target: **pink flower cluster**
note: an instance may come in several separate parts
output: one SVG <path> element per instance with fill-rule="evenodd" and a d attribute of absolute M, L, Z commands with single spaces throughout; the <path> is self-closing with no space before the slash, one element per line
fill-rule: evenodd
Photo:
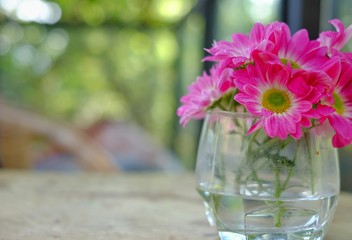
<path fill-rule="evenodd" d="M 330 21 L 337 31 L 327 31 L 321 32 L 317 40 L 310 40 L 307 31 L 303 29 L 293 34 L 285 23 L 277 22 L 265 25 L 259 23 L 255 24 L 248 35 L 238 33 L 232 34 L 232 42 L 224 41 L 215 42 L 211 48 L 205 50 L 211 54 L 203 60 L 216 62 L 209 73 L 203 73 L 188 89 L 188 94 L 181 98 L 182 105 L 178 108 L 177 113 L 183 126 L 192 118 L 199 119 L 203 118 L 207 110 L 215 108 L 230 111 L 248 111 L 259 119 L 249 131 L 251 133 L 262 128 L 269 137 L 277 137 L 284 140 L 289 135 L 296 139 L 301 138 L 303 129 L 312 127 L 317 123 L 321 124 L 327 121 L 335 132 L 332 141 L 334 147 L 344 147 L 352 142 L 352 53 L 340 51 L 352 36 L 352 25 L 345 29 L 343 24 L 338 18 Z M 232 103 L 224 104 L 223 98 L 232 93 Z"/>

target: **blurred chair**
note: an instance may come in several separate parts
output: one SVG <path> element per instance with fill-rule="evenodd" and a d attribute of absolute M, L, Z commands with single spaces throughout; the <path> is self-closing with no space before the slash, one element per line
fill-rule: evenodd
<path fill-rule="evenodd" d="M 0 160 L 3 168 L 23 168 L 28 169 L 35 168 L 36 161 L 38 156 L 36 156 L 41 148 L 45 148 L 45 144 L 49 144 L 55 148 L 62 150 L 73 156 L 74 161 L 83 170 L 106 171 L 115 171 L 119 169 L 117 165 L 111 161 L 111 157 L 108 152 L 101 147 L 83 132 L 71 126 L 61 122 L 54 121 L 32 111 L 9 104 L 4 101 L 0 100 Z"/>
<path fill-rule="evenodd" d="M 174 171 L 183 170 L 179 160 L 169 151 L 158 142 L 156 140 L 150 133 L 136 123 L 103 119 L 90 126 L 86 131 L 87 133 L 111 154 L 114 162 L 124 171 Z"/>

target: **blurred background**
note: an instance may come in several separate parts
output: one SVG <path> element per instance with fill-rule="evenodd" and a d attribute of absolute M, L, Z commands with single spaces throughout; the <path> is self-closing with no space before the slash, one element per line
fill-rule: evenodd
<path fill-rule="evenodd" d="M 278 20 L 288 22 L 293 32 L 303 27 L 309 30 L 312 38 L 316 38 L 321 30 L 332 29 L 327 20 L 338 17 L 347 25 L 352 24 L 352 2 L 348 0 L 133 0 L 56 0 L 0 0 L 0 160 L 2 168 L 20 168 L 42 170 L 67 170 L 119 168 L 128 171 L 162 170 L 169 171 L 194 168 L 197 143 L 201 122 L 192 121 L 184 128 L 179 126 L 176 114 L 180 96 L 186 93 L 186 87 L 205 69 L 209 69 L 209 63 L 202 63 L 201 59 L 206 55 L 202 48 L 209 48 L 214 40 L 224 39 L 229 40 L 232 32 L 248 32 L 255 21 L 266 23 Z M 349 147 L 340 151 L 343 179 L 352 168 Z M 343 188 L 352 188 L 350 178 L 343 180 Z M 352 41 L 346 48 L 352 51 Z"/>

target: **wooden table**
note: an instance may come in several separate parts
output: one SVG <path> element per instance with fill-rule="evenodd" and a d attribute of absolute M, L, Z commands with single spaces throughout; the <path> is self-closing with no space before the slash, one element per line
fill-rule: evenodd
<path fill-rule="evenodd" d="M 200 198 L 194 189 L 195 184 L 193 175 L 189 173 L 175 174 L 150 173 L 128 174 L 111 174 L 85 173 L 76 174 L 9 171 L 1 170 L 0 175 L 0 240 L 49 240 L 53 239 L 82 240 L 152 240 L 213 240 L 217 239 L 216 231 L 207 224 Z M 352 235 L 351 219 L 352 215 L 352 194 L 343 193 L 341 197 L 335 218 L 328 234 L 327 240 L 350 240 Z"/>

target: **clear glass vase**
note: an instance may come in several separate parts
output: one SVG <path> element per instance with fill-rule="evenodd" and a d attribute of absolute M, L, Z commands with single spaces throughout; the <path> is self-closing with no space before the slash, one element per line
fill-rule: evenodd
<path fill-rule="evenodd" d="M 323 126 L 311 128 L 303 133 L 303 137 L 298 140 L 289 137 L 284 140 L 276 138 L 269 138 L 262 129 L 251 134 L 247 134 L 248 129 L 256 122 L 257 118 L 245 113 L 237 113 L 213 111 L 207 114 L 203 126 L 198 152 L 196 168 L 197 184 L 197 190 L 203 198 L 207 217 L 211 225 L 215 225 L 222 240 L 270 240 L 274 239 L 285 240 L 314 240 L 323 239 L 334 213 L 337 204 L 340 186 L 337 150 L 332 147 L 331 140 Z"/>

